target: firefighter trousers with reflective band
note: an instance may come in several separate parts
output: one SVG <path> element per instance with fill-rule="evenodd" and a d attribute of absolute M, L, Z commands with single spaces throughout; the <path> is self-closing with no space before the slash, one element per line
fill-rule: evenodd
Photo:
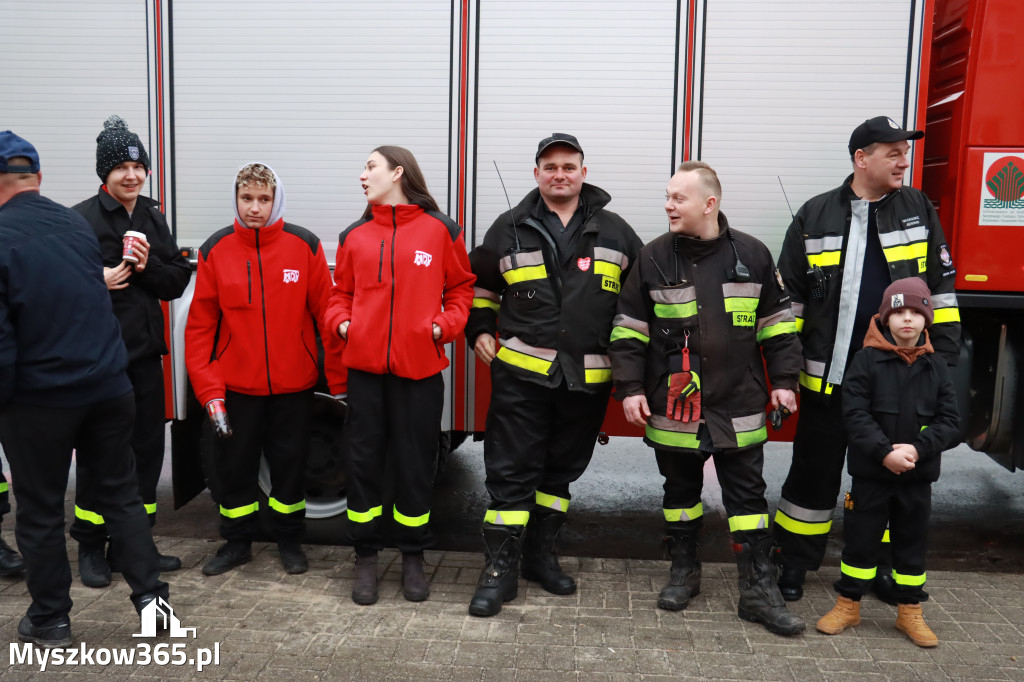
<path fill-rule="evenodd" d="M 259 534 L 259 487 L 258 480 L 261 453 L 266 461 L 270 476 L 270 491 L 267 503 L 270 530 L 276 540 L 299 541 L 304 530 L 305 512 L 305 467 L 309 449 L 313 393 L 312 389 L 300 392 L 265 396 L 254 396 L 227 391 L 225 406 L 233 431 L 233 437 L 217 440 L 217 451 L 215 465 L 218 492 L 215 497 L 220 509 L 220 533 L 227 540 L 253 541 Z"/>
<path fill-rule="evenodd" d="M 836 584 L 837 592 L 849 598 L 858 598 L 870 589 L 882 552 L 882 538 L 888 521 L 893 576 L 898 600 L 902 603 L 915 603 L 926 600 L 928 596 L 923 590 L 925 579 L 925 565 L 931 504 L 931 484 L 926 482 L 883 481 L 855 476 L 852 483 L 851 495 L 852 509 L 848 505 L 844 512 L 844 547 L 841 564 L 841 578 Z"/>
<path fill-rule="evenodd" d="M 441 372 L 418 381 L 391 374 L 376 374 L 350 369 L 348 387 L 349 407 L 345 427 L 349 458 L 348 514 L 350 539 L 358 549 L 382 549 L 385 543 L 384 522 L 385 496 L 393 493 L 394 502 L 386 514 L 395 520 L 391 526 L 394 542 L 402 552 L 419 552 L 433 543 L 429 522 L 434 480 L 434 471 L 444 399 L 444 384 Z"/>
<path fill-rule="evenodd" d="M 525 525 L 535 504 L 566 513 L 571 497 L 568 487 L 583 474 L 591 459 L 608 403 L 611 386 L 610 382 L 593 393 L 570 391 L 564 381 L 557 388 L 549 388 L 521 379 L 499 361 L 490 364 L 492 384 L 491 400 L 487 418 L 484 445 L 486 488 L 491 500 L 484 521 L 497 525 Z"/>
<path fill-rule="evenodd" d="M 158 356 L 137 361 L 129 365 L 128 372 L 135 396 L 135 417 L 131 443 L 134 454 L 140 494 L 146 507 L 151 526 L 155 523 L 157 496 L 157 490 L 164 457 L 165 441 L 165 398 L 162 359 Z M 76 469 L 75 517 L 70 529 L 71 537 L 83 544 L 99 545 L 105 542 L 107 535 L 102 516 L 97 510 L 94 473 L 79 460 Z"/>
<path fill-rule="evenodd" d="M 4 516 L 12 510 L 9 503 L 9 485 L 6 477 L 3 472 L 2 467 L 0 467 L 0 524 Z"/>
<path fill-rule="evenodd" d="M 799 419 L 793 445 L 792 461 L 787 478 L 782 488 L 773 530 L 776 543 L 782 548 L 784 561 L 790 567 L 817 571 L 824 556 L 841 482 L 847 444 L 847 435 L 842 414 L 842 402 L 840 390 L 837 386 L 828 403 L 810 397 L 801 401 Z"/>
<path fill-rule="evenodd" d="M 687 451 L 654 449 L 659 469 L 665 479 L 664 486 L 663 511 L 667 523 L 692 521 L 701 518 L 703 511 L 701 499 L 705 464 L 709 458 L 713 458 L 731 533 L 735 542 L 747 542 L 747 533 L 753 531 L 764 536 L 768 527 L 768 507 L 765 496 L 766 486 L 762 473 L 764 457 L 762 445 L 738 450 L 729 449 L 710 452 L 694 450 Z"/>
<path fill-rule="evenodd" d="M 16 531 L 17 543 L 27 565 L 26 582 L 33 601 L 26 612 L 35 625 L 45 625 L 68 613 L 72 605 L 70 597 L 71 573 L 65 540 L 65 499 L 73 449 L 77 458 L 97 474 L 94 480 L 98 509 L 105 519 L 134 602 L 149 592 L 167 598 L 167 585 L 159 580 L 158 556 L 138 487 L 130 443 L 134 404 L 133 396 L 129 393 L 120 397 L 73 408 L 53 408 L 15 404 L 6 406 L 0 416 L 0 440 L 11 467 L 12 478 L 17 481 L 17 508 Z"/>

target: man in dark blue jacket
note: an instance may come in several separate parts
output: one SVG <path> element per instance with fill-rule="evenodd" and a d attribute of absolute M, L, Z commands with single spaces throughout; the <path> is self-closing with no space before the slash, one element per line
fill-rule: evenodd
<path fill-rule="evenodd" d="M 0 439 L 16 482 L 17 515 L 16 536 L 27 566 L 27 585 L 33 601 L 18 627 L 18 639 L 47 647 L 70 645 L 71 574 L 64 532 L 64 503 L 72 452 L 96 473 L 99 505 L 106 521 L 137 611 L 156 599 L 167 600 L 168 586 L 159 580 L 158 557 L 138 488 L 130 442 L 134 411 L 132 388 L 126 372 L 127 355 L 104 282 L 98 242 L 87 222 L 74 212 L 38 194 L 41 179 L 39 155 L 31 144 L 9 131 L 0 132 Z"/>

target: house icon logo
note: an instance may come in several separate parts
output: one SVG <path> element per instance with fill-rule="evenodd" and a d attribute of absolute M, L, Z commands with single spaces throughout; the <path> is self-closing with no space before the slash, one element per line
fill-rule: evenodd
<path fill-rule="evenodd" d="M 171 606 L 163 598 L 158 597 L 147 604 L 141 612 L 141 632 L 133 634 L 133 637 L 155 637 L 158 631 L 164 630 L 168 631 L 170 637 L 179 638 L 187 638 L 191 632 L 192 639 L 196 637 L 196 627 L 187 628 L 182 627 Z"/>

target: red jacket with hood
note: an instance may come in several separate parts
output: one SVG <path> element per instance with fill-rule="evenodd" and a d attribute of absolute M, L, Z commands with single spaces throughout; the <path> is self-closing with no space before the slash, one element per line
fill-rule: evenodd
<path fill-rule="evenodd" d="M 322 330 L 331 284 L 331 276 L 320 240 L 307 229 L 284 222 L 284 189 L 277 173 L 274 207 L 265 227 L 256 229 L 247 227 L 236 212 L 234 224 L 215 233 L 201 246 L 195 292 L 189 312 L 185 336 L 187 371 L 200 404 L 225 397 L 225 389 L 248 395 L 266 395 L 298 392 L 315 386 L 319 375 L 316 326 Z M 333 394 L 345 391 L 345 378 L 339 359 L 341 343 L 336 334 L 321 333 L 325 344 L 328 385 Z M 236 201 L 232 182 L 232 204 Z"/>
<path fill-rule="evenodd" d="M 443 346 L 455 340 L 463 332 L 472 300 L 475 278 L 470 269 L 462 228 L 444 214 L 412 205 L 375 205 L 370 218 L 356 222 L 340 234 L 333 289 L 327 314 L 327 326 L 336 337 L 340 323 L 350 321 L 343 358 L 346 367 L 377 374 L 388 373 L 411 379 L 423 379 L 439 372 L 449 365 Z M 441 327 L 441 339 L 433 340 L 433 326 L 436 322 Z"/>

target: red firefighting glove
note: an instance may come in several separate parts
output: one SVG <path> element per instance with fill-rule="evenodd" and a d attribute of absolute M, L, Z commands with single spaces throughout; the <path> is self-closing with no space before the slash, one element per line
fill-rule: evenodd
<path fill-rule="evenodd" d="M 208 402 L 206 406 L 209 418 L 218 437 L 221 438 L 228 438 L 232 436 L 233 432 L 229 422 L 223 399 L 215 399 Z"/>
<path fill-rule="evenodd" d="M 670 359 L 670 373 L 668 381 L 668 387 L 666 416 L 670 419 L 683 422 L 693 422 L 700 419 L 701 411 L 701 386 L 700 379 L 696 366 L 691 366 L 690 351 L 685 346 L 678 355 Z"/>

